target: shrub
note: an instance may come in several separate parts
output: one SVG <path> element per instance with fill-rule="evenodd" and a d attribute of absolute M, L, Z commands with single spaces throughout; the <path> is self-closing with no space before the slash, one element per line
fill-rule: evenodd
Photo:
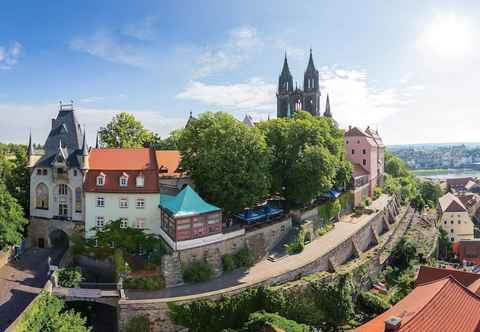
<path fill-rule="evenodd" d="M 305 244 L 305 232 L 302 230 L 300 230 L 297 235 L 295 239 L 290 243 L 289 244 L 285 244 L 286 249 L 288 254 L 293 255 L 293 254 L 297 254 L 303 251 Z"/>
<path fill-rule="evenodd" d="M 143 315 L 137 315 L 130 319 L 127 324 L 126 328 L 126 332 L 149 332 L 150 330 L 150 325 L 149 321 L 147 317 Z"/>
<path fill-rule="evenodd" d="M 206 281 L 212 278 L 214 273 L 212 268 L 208 262 L 199 260 L 193 262 L 187 267 L 183 269 L 183 277 L 184 281 L 192 283 Z"/>
<path fill-rule="evenodd" d="M 366 207 L 370 206 L 371 203 L 369 198 L 366 198 L 365 201 L 364 206 L 365 204 L 365 208 Z"/>
<path fill-rule="evenodd" d="M 256 260 L 254 255 L 252 251 L 247 247 L 245 246 L 236 253 L 234 255 L 234 259 L 236 267 L 250 267 L 254 265 Z"/>
<path fill-rule="evenodd" d="M 83 279 L 81 269 L 78 267 L 74 267 L 72 268 L 61 268 L 59 269 L 55 272 L 58 277 L 58 282 L 61 287 L 74 288 L 78 287 L 80 283 Z"/>
<path fill-rule="evenodd" d="M 262 331 L 266 329 L 264 328 L 270 327 L 276 330 L 277 329 L 288 332 L 307 332 L 312 330 L 306 325 L 298 323 L 292 320 L 287 319 L 275 313 L 269 313 L 262 311 L 260 312 L 256 312 L 250 315 L 249 320 L 246 322 L 241 330 L 243 332 L 253 332 Z"/>
<path fill-rule="evenodd" d="M 116 280 L 120 280 L 119 279 L 122 274 L 126 274 L 130 271 L 129 267 L 124 258 L 122 251 L 119 249 L 115 249 L 113 257 L 113 261 L 115 268 L 115 276 Z"/>
<path fill-rule="evenodd" d="M 318 229 L 317 230 L 317 236 L 321 236 L 329 232 L 334 226 L 334 225 L 330 223 L 326 223 L 328 224 L 323 225 Z"/>
<path fill-rule="evenodd" d="M 164 281 L 161 277 L 157 276 L 153 276 L 151 277 L 144 277 L 132 278 L 128 278 L 124 280 L 123 285 L 125 289 L 145 289 L 150 290 L 157 289 L 161 289 L 165 287 Z"/>
<path fill-rule="evenodd" d="M 371 292 L 363 291 L 358 294 L 357 299 L 357 303 L 361 309 L 361 311 L 369 315 L 376 315 L 380 314 L 389 309 L 390 306 L 387 301 L 386 301 L 379 296 Z"/>
<path fill-rule="evenodd" d="M 226 255 L 222 256 L 222 268 L 224 272 L 229 272 L 234 270 L 237 268 L 236 263 L 234 259 L 234 256 L 230 254 L 224 254 Z"/>
<path fill-rule="evenodd" d="M 383 189 L 380 187 L 375 187 L 374 192 L 374 199 L 378 199 L 383 193 Z"/>

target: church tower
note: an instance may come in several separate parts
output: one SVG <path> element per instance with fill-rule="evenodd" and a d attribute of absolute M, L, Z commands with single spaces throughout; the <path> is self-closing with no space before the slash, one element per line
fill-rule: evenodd
<path fill-rule="evenodd" d="M 308 112 L 314 116 L 320 116 L 320 95 L 321 95 L 319 87 L 319 73 L 316 69 L 313 60 L 312 54 L 312 50 L 310 48 L 310 54 L 308 63 L 307 68 L 304 75 L 303 98 L 303 109 Z"/>
<path fill-rule="evenodd" d="M 293 92 L 293 78 L 290 72 L 289 68 L 286 53 L 283 66 L 281 73 L 279 77 L 277 95 L 277 118 L 286 117 L 292 117 L 294 109 L 293 107 L 291 95 Z"/>

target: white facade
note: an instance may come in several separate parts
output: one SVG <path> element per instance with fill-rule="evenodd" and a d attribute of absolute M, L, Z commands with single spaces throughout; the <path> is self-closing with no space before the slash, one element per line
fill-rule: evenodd
<path fill-rule="evenodd" d="M 448 234 L 449 241 L 453 243 L 463 240 L 470 240 L 474 239 L 474 225 L 468 212 L 466 211 L 464 212 L 444 212 L 441 216 L 440 225 Z"/>
<path fill-rule="evenodd" d="M 148 233 L 160 234 L 160 211 L 159 206 L 160 193 L 151 193 L 147 194 L 139 193 L 99 193 L 87 192 L 85 195 L 85 235 L 87 239 L 93 237 L 96 233 L 91 229 L 97 226 L 97 219 L 100 223 L 103 217 L 103 223 L 120 219 L 125 219 L 128 226 L 135 228 L 142 228 Z"/>
<path fill-rule="evenodd" d="M 50 219 L 56 217 L 76 221 L 84 221 L 84 216 L 85 206 L 83 196 L 83 173 L 79 168 L 67 169 L 67 173 L 59 174 L 57 168 L 45 167 L 33 167 L 30 180 L 30 215 L 33 217 L 46 218 Z"/>

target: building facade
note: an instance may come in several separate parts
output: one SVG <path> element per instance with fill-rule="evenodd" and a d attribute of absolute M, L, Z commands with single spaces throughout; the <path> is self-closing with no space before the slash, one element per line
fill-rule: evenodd
<path fill-rule="evenodd" d="M 303 89 L 293 84 L 293 77 L 290 72 L 288 64 L 287 56 L 285 55 L 284 61 L 281 73 L 278 80 L 277 97 L 277 118 L 287 117 L 288 118 L 292 117 L 295 111 L 303 110 L 315 116 L 321 116 L 320 105 L 320 98 L 321 96 L 319 80 L 319 72 L 315 67 L 312 54 L 312 50 L 310 50 L 309 60 L 304 74 Z M 331 117 L 330 102 L 327 95 L 326 108 L 324 114 L 327 117 Z"/>
<path fill-rule="evenodd" d="M 357 127 L 349 127 L 345 134 L 345 143 L 347 159 L 353 164 L 354 192 L 357 202 L 361 201 L 368 196 L 372 197 L 376 186 L 383 186 L 384 172 L 384 151 L 385 147 L 377 131 L 367 127 L 365 132 Z"/>
<path fill-rule="evenodd" d="M 439 199 L 438 207 L 439 217 L 438 226 L 443 228 L 448 234 L 449 242 L 456 243 L 462 240 L 474 240 L 474 225 L 468 210 L 459 198 L 451 193 L 447 193 Z"/>

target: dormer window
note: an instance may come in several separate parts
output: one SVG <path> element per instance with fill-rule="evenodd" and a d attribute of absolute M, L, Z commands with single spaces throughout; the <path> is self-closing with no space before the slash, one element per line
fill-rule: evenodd
<path fill-rule="evenodd" d="M 105 182 L 105 174 L 101 173 L 99 173 L 101 174 L 97 176 L 96 181 L 97 186 L 104 186 Z"/>
<path fill-rule="evenodd" d="M 120 176 L 119 183 L 120 187 L 127 187 L 128 185 L 128 175 L 125 173 L 124 173 Z"/>
<path fill-rule="evenodd" d="M 139 174 L 136 178 L 136 187 L 144 187 L 144 178 L 143 174 Z"/>

